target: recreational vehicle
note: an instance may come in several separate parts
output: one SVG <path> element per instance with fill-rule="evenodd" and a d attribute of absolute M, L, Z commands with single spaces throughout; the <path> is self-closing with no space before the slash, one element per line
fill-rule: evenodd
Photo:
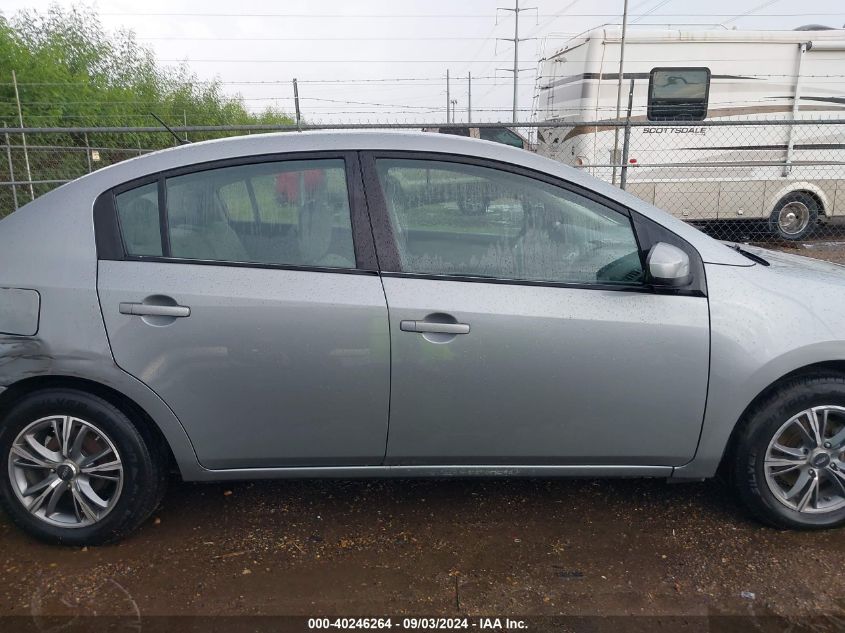
<path fill-rule="evenodd" d="M 537 133 L 537 152 L 624 186 L 628 191 L 682 218 L 693 221 L 763 219 L 770 230 L 784 239 L 805 239 L 820 223 L 845 214 L 845 124 L 833 125 L 809 121 L 845 119 L 845 30 L 808 27 L 792 31 L 685 30 L 630 30 L 626 34 L 621 78 L 622 31 L 617 27 L 604 27 L 582 34 L 542 61 L 534 107 L 541 125 Z M 618 125 L 631 121 L 626 142 L 626 130 Z"/>

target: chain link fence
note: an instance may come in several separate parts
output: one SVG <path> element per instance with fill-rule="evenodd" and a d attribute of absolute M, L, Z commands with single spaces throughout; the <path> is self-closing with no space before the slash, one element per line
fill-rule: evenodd
<path fill-rule="evenodd" d="M 839 225 L 838 219 L 845 214 L 845 120 L 789 120 L 654 123 L 636 120 L 620 123 L 592 122 L 538 128 L 537 151 L 614 184 L 725 240 L 793 243 L 845 238 L 845 227 Z"/>
<path fill-rule="evenodd" d="M 652 123 L 635 118 L 625 121 L 495 124 L 472 124 L 476 127 L 510 127 L 522 131 L 535 130 L 531 150 L 582 170 L 615 185 L 702 228 L 719 239 L 756 242 L 803 249 L 829 249 L 845 263 L 845 225 L 838 218 L 845 217 L 845 120 L 789 120 Z M 115 128 L 10 128 L 0 130 L 0 217 L 55 187 L 97 169 L 178 143 L 171 134 L 157 127 Z M 282 130 L 371 128 L 379 129 L 466 128 L 466 124 L 432 124 L 257 126 L 197 126 L 173 128 L 178 137 L 193 140 Z"/>

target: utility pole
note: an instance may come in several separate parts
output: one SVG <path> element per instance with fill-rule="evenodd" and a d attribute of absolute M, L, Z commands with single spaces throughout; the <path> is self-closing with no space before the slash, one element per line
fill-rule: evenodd
<path fill-rule="evenodd" d="M 468 72 L 468 78 L 467 76 L 468 84 L 468 93 L 467 100 L 468 98 L 467 115 L 467 122 L 470 123 L 472 122 L 472 104 L 471 100 L 472 96 L 471 89 L 471 72 Z"/>
<path fill-rule="evenodd" d="M 29 159 L 25 133 L 22 132 L 22 145 L 25 161 L 25 166 L 31 198 L 31 201 L 35 199 Z M 16 72 L 12 69 L 12 76 L 18 113 L 20 127 L 24 128 L 21 105 L 16 77 Z"/>
<path fill-rule="evenodd" d="M 514 60 L 512 69 L 502 69 L 513 73 L 513 105 L 512 118 L 513 122 L 517 122 L 518 88 L 519 64 L 519 43 L 528 39 L 535 39 L 533 38 L 519 38 L 519 14 L 524 11 L 533 10 L 537 7 L 529 7 L 519 8 L 519 0 L 515 0 L 515 5 L 513 8 L 505 7 L 500 7 L 496 10 L 511 11 L 514 13 L 514 38 L 496 38 L 501 40 L 512 41 L 514 46 Z"/>
<path fill-rule="evenodd" d="M 513 123 L 517 121 L 518 84 L 518 78 L 519 70 L 518 63 L 519 41 L 519 0 L 515 0 L 514 17 L 514 23 L 515 27 L 514 34 L 514 52 L 513 75 L 513 108 L 512 117 Z"/>
<path fill-rule="evenodd" d="M 15 179 L 13 162 L 11 150 L 10 138 L 8 132 L 5 132 L 5 139 L 6 151 L 9 170 L 9 179 L 11 183 L 11 187 L 13 196 L 14 209 L 16 210 L 19 208 L 16 184 L 15 183 Z M 5 129 L 7 126 L 6 121 L 4 120 L 2 124 Z"/>
<path fill-rule="evenodd" d="M 297 79 L 295 77 L 293 80 L 293 86 L 295 106 L 295 117 L 297 128 L 298 130 L 300 127 L 301 118 L 300 107 Z"/>
<path fill-rule="evenodd" d="M 624 0 L 623 9 L 623 18 L 620 48 L 619 74 L 617 90 L 616 117 L 616 122 L 618 125 L 621 111 L 622 87 L 624 68 L 624 57 L 627 28 L 628 8 L 628 0 Z M 612 184 L 616 184 L 618 156 L 619 126 L 614 128 L 613 172 L 612 175 Z"/>
<path fill-rule="evenodd" d="M 446 107 L 447 105 L 446 114 L 446 120 L 447 124 L 451 122 L 450 117 L 451 100 L 450 97 L 450 72 L 447 68 L 446 75 Z"/>

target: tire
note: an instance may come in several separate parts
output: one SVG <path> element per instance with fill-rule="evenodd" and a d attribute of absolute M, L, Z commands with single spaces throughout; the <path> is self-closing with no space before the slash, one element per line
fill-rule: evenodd
<path fill-rule="evenodd" d="M 783 240 L 798 241 L 809 237 L 816 229 L 821 208 L 815 198 L 807 193 L 796 192 L 784 196 L 777 204 L 770 217 L 769 226 L 772 233 Z"/>
<path fill-rule="evenodd" d="M 0 424 L 0 504 L 16 524 L 31 535 L 48 543 L 81 546 L 96 545 L 118 540 L 134 530 L 156 509 L 165 491 L 167 474 L 160 444 L 152 433 L 142 433 L 122 411 L 99 397 L 77 390 L 60 388 L 31 393 L 13 406 Z M 41 493 L 26 493 L 39 487 L 50 488 L 62 494 L 47 493 L 46 501 L 38 505 L 35 498 Z M 68 429 L 66 441 L 58 439 Z M 55 485 L 42 486 L 48 480 Z"/>
<path fill-rule="evenodd" d="M 817 374 L 791 378 L 765 397 L 749 411 L 738 430 L 732 460 L 732 479 L 742 500 L 756 518 L 773 527 L 784 529 L 824 529 L 845 525 L 845 399 L 845 376 L 834 374 Z M 821 447 L 814 437 L 809 411 L 814 411 L 817 420 L 826 420 L 826 428 L 822 428 Z M 825 439 L 835 440 L 831 448 L 824 448 Z M 775 447 L 776 442 L 788 452 Z M 817 486 L 818 492 L 812 492 L 812 486 Z M 799 487 L 801 477 L 805 483 Z"/>

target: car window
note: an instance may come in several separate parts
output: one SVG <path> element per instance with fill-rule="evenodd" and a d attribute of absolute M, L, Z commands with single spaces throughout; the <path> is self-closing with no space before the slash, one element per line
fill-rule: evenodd
<path fill-rule="evenodd" d="M 171 257 L 192 259 L 343 268 L 355 268 L 355 260 L 344 162 L 340 159 L 274 162 L 213 169 L 165 179 Z"/>
<path fill-rule="evenodd" d="M 134 256 L 162 256 L 162 251 L 157 183 L 154 182 L 116 195 L 115 200 L 123 242 L 127 254 Z"/>
<path fill-rule="evenodd" d="M 519 135 L 506 128 L 479 128 L 479 138 L 519 148 L 524 148 L 524 141 Z"/>
<path fill-rule="evenodd" d="M 412 273 L 490 277 L 506 279 L 580 283 L 637 283 L 643 280 L 643 270 L 635 235 L 628 217 L 576 193 L 532 178 L 486 167 L 430 160 L 378 159 L 377 172 L 383 189 L 403 271 Z"/>
<path fill-rule="evenodd" d="M 440 133 L 450 135 L 455 135 L 459 136 L 470 137 L 471 133 L 470 128 L 466 127 L 451 127 L 447 128 L 440 128 Z"/>

